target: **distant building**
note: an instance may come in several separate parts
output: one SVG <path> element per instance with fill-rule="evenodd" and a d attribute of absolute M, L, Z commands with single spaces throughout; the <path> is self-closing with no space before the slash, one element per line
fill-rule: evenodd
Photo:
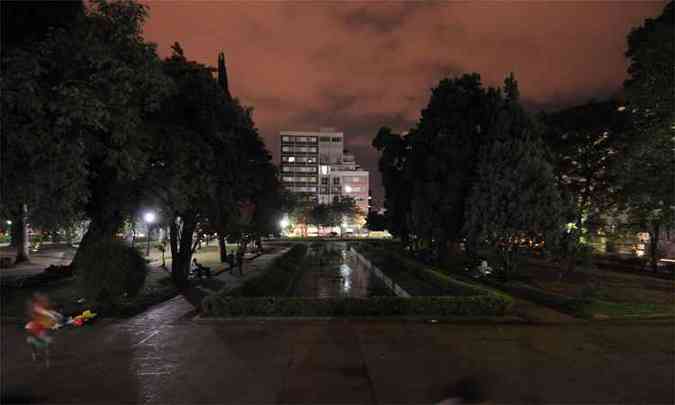
<path fill-rule="evenodd" d="M 309 204 L 328 204 L 342 197 L 352 197 L 363 214 L 367 215 L 369 207 L 369 173 L 361 168 L 356 162 L 354 155 L 344 150 L 344 134 L 332 128 L 321 128 L 319 132 L 280 131 L 280 172 L 281 180 L 287 189 Z"/>

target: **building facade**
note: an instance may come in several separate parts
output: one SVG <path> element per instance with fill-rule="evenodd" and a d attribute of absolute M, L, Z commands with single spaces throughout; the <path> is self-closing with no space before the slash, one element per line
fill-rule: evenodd
<path fill-rule="evenodd" d="M 311 204 L 329 204 L 342 197 L 352 197 L 363 214 L 367 215 L 369 207 L 369 173 L 358 166 L 353 155 L 344 150 L 344 134 L 331 128 L 321 128 L 319 132 L 280 131 L 280 176 L 282 182 L 288 190 L 299 196 L 301 200 Z"/>

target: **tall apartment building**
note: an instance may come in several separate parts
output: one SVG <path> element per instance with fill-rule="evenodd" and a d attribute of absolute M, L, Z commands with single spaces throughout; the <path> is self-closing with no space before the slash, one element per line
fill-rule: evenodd
<path fill-rule="evenodd" d="M 280 174 L 282 182 L 288 190 L 298 195 L 303 200 L 312 204 L 328 204 L 341 197 L 348 196 L 354 198 L 359 209 L 366 215 L 369 207 L 369 173 L 358 166 L 353 155 L 344 151 L 344 134 L 331 128 L 322 128 L 317 132 L 280 131 Z"/>

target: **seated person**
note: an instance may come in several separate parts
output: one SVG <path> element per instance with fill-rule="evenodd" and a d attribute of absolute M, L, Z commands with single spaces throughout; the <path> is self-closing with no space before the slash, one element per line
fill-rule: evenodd
<path fill-rule="evenodd" d="M 198 277 L 201 278 L 204 276 L 208 277 L 206 278 L 211 278 L 211 269 L 202 265 L 198 262 L 196 258 L 193 258 L 193 263 L 196 267 L 195 271 L 196 271 Z"/>

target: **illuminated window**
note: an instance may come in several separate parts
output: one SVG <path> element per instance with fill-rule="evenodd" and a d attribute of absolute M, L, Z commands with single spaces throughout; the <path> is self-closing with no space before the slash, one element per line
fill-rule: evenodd
<path fill-rule="evenodd" d="M 295 157 L 291 156 L 289 157 L 288 158 L 288 162 L 295 162 Z"/>
<path fill-rule="evenodd" d="M 329 170 L 328 171 L 328 166 L 326 165 L 322 165 L 321 168 L 321 174 L 326 175 L 327 175 Z"/>

